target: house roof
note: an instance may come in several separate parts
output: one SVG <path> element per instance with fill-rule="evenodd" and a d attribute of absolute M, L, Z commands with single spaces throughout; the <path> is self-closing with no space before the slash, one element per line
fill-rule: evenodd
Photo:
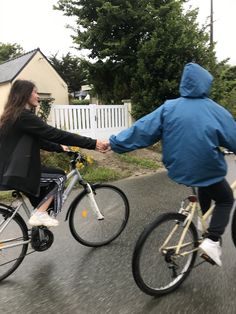
<path fill-rule="evenodd" d="M 36 49 L 31 51 L 13 59 L 11 59 L 1 64 L 0 65 L 0 84 L 13 81 L 16 76 L 17 76 L 33 57 L 40 49 L 38 48 Z"/>

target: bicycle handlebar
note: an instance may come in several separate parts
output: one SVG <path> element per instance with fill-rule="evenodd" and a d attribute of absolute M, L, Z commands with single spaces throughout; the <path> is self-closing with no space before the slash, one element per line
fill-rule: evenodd
<path fill-rule="evenodd" d="M 71 163 L 73 163 L 80 162 L 84 164 L 86 161 L 86 160 L 82 155 L 81 153 L 73 151 L 69 150 L 71 151 L 66 151 L 67 155 L 71 157 L 73 157 L 71 161 Z"/>

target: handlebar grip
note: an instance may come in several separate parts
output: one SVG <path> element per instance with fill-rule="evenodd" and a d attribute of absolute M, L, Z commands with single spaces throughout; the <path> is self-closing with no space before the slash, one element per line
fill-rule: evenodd
<path fill-rule="evenodd" d="M 74 153 L 73 151 L 66 151 L 67 155 L 71 157 L 75 154 Z"/>

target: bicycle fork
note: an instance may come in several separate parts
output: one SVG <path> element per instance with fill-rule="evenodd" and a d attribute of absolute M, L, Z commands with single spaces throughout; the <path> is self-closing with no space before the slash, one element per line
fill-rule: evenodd
<path fill-rule="evenodd" d="M 65 202 L 68 196 L 72 190 L 76 182 L 78 181 L 79 183 L 83 188 L 84 189 L 89 200 L 90 205 L 98 220 L 102 220 L 105 218 L 104 217 L 100 211 L 94 196 L 94 192 L 91 186 L 87 181 L 83 180 L 80 174 L 77 169 L 73 169 L 75 170 L 69 174 L 67 178 L 68 179 L 74 175 L 74 177 L 71 181 L 66 189 L 63 194 L 63 203 Z M 67 213 L 65 220 L 67 220 L 70 210 Z"/>

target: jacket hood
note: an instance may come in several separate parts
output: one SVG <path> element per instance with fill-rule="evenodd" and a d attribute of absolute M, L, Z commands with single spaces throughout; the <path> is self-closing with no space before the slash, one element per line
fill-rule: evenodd
<path fill-rule="evenodd" d="M 213 79 L 213 77 L 209 72 L 199 65 L 195 63 L 189 63 L 185 65 L 182 76 L 179 89 L 181 97 L 198 98 L 208 97 L 208 96 L 210 92 Z"/>

